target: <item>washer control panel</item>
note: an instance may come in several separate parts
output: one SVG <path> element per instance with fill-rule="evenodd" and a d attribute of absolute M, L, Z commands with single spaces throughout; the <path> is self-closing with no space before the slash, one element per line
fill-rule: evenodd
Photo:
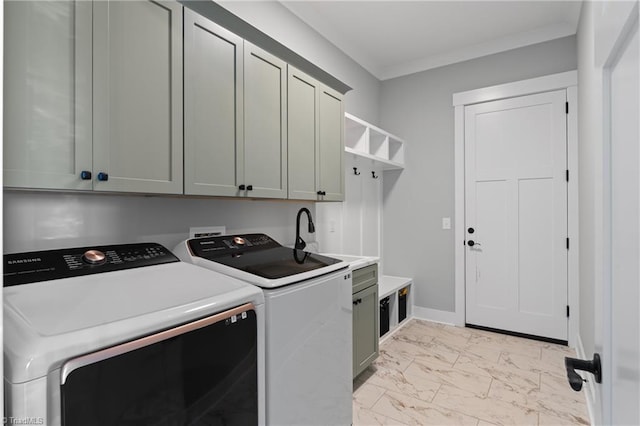
<path fill-rule="evenodd" d="M 241 253 L 263 250 L 280 247 L 281 245 L 265 234 L 247 234 L 245 235 L 239 235 L 208 237 L 188 240 L 188 245 L 191 252 L 197 256 L 210 259 L 225 256 L 232 256 Z"/>
<path fill-rule="evenodd" d="M 74 248 L 10 254 L 4 255 L 3 287 L 21 284 L 52 280 L 141 267 L 150 266 L 166 263 L 179 262 L 179 259 L 163 246 L 155 243 L 138 243 L 134 244 Z"/>

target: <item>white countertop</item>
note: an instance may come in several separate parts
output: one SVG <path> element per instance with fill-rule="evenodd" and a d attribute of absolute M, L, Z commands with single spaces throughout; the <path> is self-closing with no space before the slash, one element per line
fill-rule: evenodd
<path fill-rule="evenodd" d="M 380 261 L 380 257 L 370 256 L 359 256 L 338 254 L 328 253 L 320 253 L 321 255 L 341 260 L 348 263 L 351 270 L 355 270 L 371 265 Z"/>

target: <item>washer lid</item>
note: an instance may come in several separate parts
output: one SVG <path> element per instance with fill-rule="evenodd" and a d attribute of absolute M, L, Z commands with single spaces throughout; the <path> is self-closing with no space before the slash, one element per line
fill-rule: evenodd
<path fill-rule="evenodd" d="M 4 288 L 4 350 L 6 359 L 5 376 L 14 383 L 27 381 L 44 375 L 68 358 L 145 335 L 215 313 L 245 303 L 261 304 L 265 301 L 260 290 L 243 282 L 181 262 L 148 267 L 13 286 Z"/>
<path fill-rule="evenodd" d="M 186 240 L 187 251 L 180 247 L 175 249 L 176 254 L 184 260 L 246 281 L 264 288 L 272 288 L 295 283 L 348 267 L 346 263 L 330 257 L 282 246 L 274 240 L 264 234 L 248 234 L 244 235 L 220 236 Z"/>

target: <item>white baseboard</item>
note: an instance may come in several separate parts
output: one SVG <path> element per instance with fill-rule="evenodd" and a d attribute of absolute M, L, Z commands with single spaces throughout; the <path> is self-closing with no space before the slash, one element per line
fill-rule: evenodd
<path fill-rule="evenodd" d="M 412 307 L 413 311 L 413 318 L 451 325 L 456 325 L 457 321 L 456 313 L 454 312 L 444 311 L 416 306 L 415 305 Z"/>
<path fill-rule="evenodd" d="M 595 408 L 597 394 L 596 387 L 594 383 L 593 376 L 589 376 L 587 379 L 586 386 L 583 386 L 588 412 L 590 422 L 591 426 L 596 424 L 595 419 Z M 591 359 L 586 356 L 583 344 L 581 338 L 578 333 L 576 336 L 576 344 L 575 349 L 577 358 L 582 359 Z"/>

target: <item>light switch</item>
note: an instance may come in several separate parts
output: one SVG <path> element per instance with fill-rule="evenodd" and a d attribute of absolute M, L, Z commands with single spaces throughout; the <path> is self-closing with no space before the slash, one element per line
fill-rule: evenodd
<path fill-rule="evenodd" d="M 446 230 L 451 229 L 451 218 L 447 217 L 443 217 L 445 218 L 442 218 L 442 229 Z"/>

